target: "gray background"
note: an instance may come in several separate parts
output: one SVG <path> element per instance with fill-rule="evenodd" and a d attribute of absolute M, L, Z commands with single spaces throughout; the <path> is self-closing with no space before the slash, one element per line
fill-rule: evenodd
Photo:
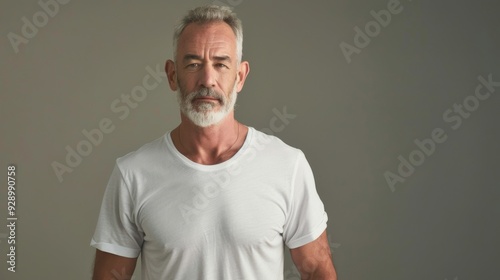
<path fill-rule="evenodd" d="M 339 279 L 498 279 L 500 255 L 499 131 L 500 86 L 455 130 L 443 118 L 443 113 L 473 94 L 480 75 L 500 82 L 499 4 L 495 1 L 400 1 L 403 9 L 348 63 L 339 46 L 342 41 L 353 45 L 355 25 L 361 28 L 374 19 L 369 11 L 387 9 L 388 0 L 328 1 L 227 1 L 243 20 L 245 31 L 244 58 L 250 62 L 251 72 L 238 102 L 237 119 L 258 129 L 269 128 L 274 109 L 287 111 L 298 116 L 275 135 L 304 151 L 315 173 L 317 188 L 329 214 L 328 231 Z M 147 66 L 154 68 L 171 56 L 172 27 L 187 9 L 214 1 L 74 1 L 59 7 L 59 12 L 15 53 L 7 35 L 10 31 L 21 36 L 22 16 L 31 20 L 36 12 L 42 10 L 37 1 L 2 1 L 0 5 L 1 63 L 0 146 L 1 185 L 0 224 L 7 223 L 6 182 L 7 164 L 16 164 L 18 169 L 17 214 L 17 273 L 8 273 L 6 263 L 6 226 L 0 227 L 0 279 L 90 279 L 94 250 L 88 244 L 94 230 L 102 196 L 115 159 L 160 136 L 178 124 L 179 116 L 177 103 L 165 80 L 123 120 L 109 108 L 112 102 L 142 82 Z M 109 118 L 116 127 L 71 173 L 65 173 L 60 183 L 50 165 L 55 161 L 65 164 L 66 145 L 73 148 L 84 139 L 82 129 L 95 129 L 102 118 Z M 448 137 L 404 182 L 397 183 L 393 192 L 384 177 L 386 170 L 397 174 L 400 155 L 407 159 L 416 146 L 413 140 L 429 138 L 434 128 L 442 128 Z M 300 279 L 288 259 L 285 279 Z"/>

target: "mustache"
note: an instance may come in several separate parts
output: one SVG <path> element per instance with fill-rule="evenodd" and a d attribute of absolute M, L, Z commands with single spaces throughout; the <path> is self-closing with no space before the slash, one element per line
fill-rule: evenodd
<path fill-rule="evenodd" d="M 222 94 L 211 88 L 202 88 L 194 92 L 193 93 L 193 98 L 204 97 L 209 97 L 216 98 L 220 100 L 224 98 L 223 94 Z"/>

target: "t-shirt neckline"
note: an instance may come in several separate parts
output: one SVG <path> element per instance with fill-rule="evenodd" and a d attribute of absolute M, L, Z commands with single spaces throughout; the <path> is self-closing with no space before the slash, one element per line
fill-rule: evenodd
<path fill-rule="evenodd" d="M 237 161 L 239 157 L 243 154 L 250 144 L 253 138 L 254 132 L 254 128 L 249 126 L 248 127 L 248 131 L 244 142 L 240 149 L 229 159 L 223 162 L 217 164 L 211 165 L 206 165 L 194 162 L 179 152 L 173 143 L 172 137 L 171 135 L 172 131 L 168 131 L 165 136 L 165 140 L 168 150 L 184 164 L 192 168 L 202 171 L 217 171 L 223 169 Z"/>

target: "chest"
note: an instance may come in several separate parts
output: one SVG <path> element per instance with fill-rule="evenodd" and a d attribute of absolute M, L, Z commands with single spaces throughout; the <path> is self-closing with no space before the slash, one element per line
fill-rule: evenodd
<path fill-rule="evenodd" d="M 168 251 L 185 250 L 205 251 L 211 247 L 230 246 L 257 247 L 282 242 L 281 236 L 286 219 L 286 213 L 289 206 L 289 189 L 286 181 L 279 178 L 246 175 L 232 176 L 222 173 L 217 173 L 187 178 L 162 185 L 145 197 L 139 208 L 137 216 L 138 222 L 144 233 L 144 241 Z"/>

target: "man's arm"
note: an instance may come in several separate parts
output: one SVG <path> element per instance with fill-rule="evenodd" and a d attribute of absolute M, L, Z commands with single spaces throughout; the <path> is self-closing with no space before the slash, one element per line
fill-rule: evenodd
<path fill-rule="evenodd" d="M 131 258 L 123 257 L 109 253 L 101 251 L 97 249 L 96 253 L 93 276 L 92 280 L 124 280 L 131 279 L 136 266 L 137 258 Z"/>
<path fill-rule="evenodd" d="M 302 279 L 315 280 L 337 280 L 337 277 L 335 269 L 333 265 L 331 254 L 327 237 L 326 230 L 315 240 L 298 248 L 290 249 L 292 260 L 299 271 Z"/>

